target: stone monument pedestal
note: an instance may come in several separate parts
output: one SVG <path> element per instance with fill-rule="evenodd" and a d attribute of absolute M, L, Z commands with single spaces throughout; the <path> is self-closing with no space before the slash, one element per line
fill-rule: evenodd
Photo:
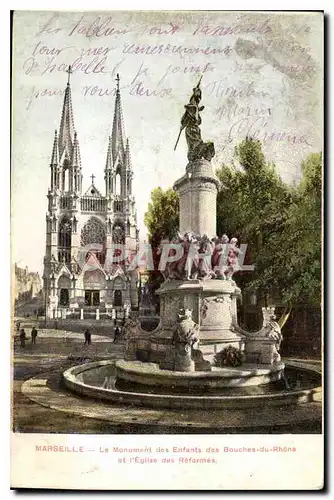
<path fill-rule="evenodd" d="M 174 183 L 173 189 L 178 192 L 179 196 L 180 214 L 180 233 L 183 234 L 190 231 L 200 235 L 205 235 L 212 237 L 216 237 L 216 199 L 220 183 L 218 179 L 215 175 L 210 161 L 203 159 L 190 162 L 187 166 L 185 174 Z"/>
<path fill-rule="evenodd" d="M 177 321 L 180 308 L 193 310 L 192 320 L 200 326 L 199 331 L 200 344 L 199 348 L 203 355 L 205 360 L 212 362 L 215 353 L 230 345 L 243 350 L 244 346 L 245 336 L 233 328 L 237 322 L 237 298 L 241 293 L 234 281 L 214 280 L 209 280 L 166 281 L 157 292 L 160 296 L 160 314 L 161 320 L 159 326 L 150 336 L 150 361 L 159 362 L 169 356 L 174 329 Z"/>

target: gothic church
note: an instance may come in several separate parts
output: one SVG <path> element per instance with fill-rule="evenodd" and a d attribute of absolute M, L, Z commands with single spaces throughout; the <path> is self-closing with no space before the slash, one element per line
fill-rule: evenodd
<path fill-rule="evenodd" d="M 50 318 L 63 317 L 90 317 L 97 310 L 97 319 L 109 316 L 123 310 L 138 309 L 138 275 L 136 270 L 129 271 L 129 260 L 114 259 L 107 265 L 106 257 L 118 245 L 124 245 L 127 252 L 134 253 L 138 250 L 139 238 L 135 201 L 132 191 L 133 172 L 130 155 L 129 142 L 125 137 L 118 74 L 112 132 L 109 140 L 104 171 L 105 189 L 104 196 L 94 184 L 94 175 L 88 189 L 84 193 L 82 189 L 83 179 L 78 136 L 74 126 L 70 82 L 71 68 L 69 68 L 67 84 L 64 97 L 59 133 L 55 132 L 50 166 L 51 176 L 50 187 L 48 191 L 48 210 L 46 216 L 46 248 L 43 277 L 46 308 L 46 316 Z"/>

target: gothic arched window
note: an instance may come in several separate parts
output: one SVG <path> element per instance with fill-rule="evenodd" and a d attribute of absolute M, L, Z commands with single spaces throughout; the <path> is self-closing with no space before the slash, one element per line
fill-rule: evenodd
<path fill-rule="evenodd" d="M 81 232 L 81 246 L 85 246 L 89 244 L 95 244 L 95 243 L 103 245 L 105 244 L 105 238 L 106 238 L 104 225 L 100 220 L 92 216 L 87 222 L 83 228 Z"/>
<path fill-rule="evenodd" d="M 71 233 L 72 231 L 71 226 L 71 222 L 68 217 L 64 217 L 59 223 L 58 238 L 58 260 L 61 261 L 70 262 L 71 258 L 70 254 L 71 246 Z"/>
<path fill-rule="evenodd" d="M 112 233 L 113 243 L 118 244 L 124 244 L 125 242 L 125 233 L 124 228 L 120 223 L 116 223 L 113 227 Z"/>
<path fill-rule="evenodd" d="M 67 191 L 69 188 L 69 162 L 67 158 L 66 158 L 63 163 L 62 172 L 62 189 L 63 191 Z"/>
<path fill-rule="evenodd" d="M 121 177 L 119 173 L 117 173 L 115 179 L 115 193 L 116 195 L 120 195 L 121 193 Z"/>

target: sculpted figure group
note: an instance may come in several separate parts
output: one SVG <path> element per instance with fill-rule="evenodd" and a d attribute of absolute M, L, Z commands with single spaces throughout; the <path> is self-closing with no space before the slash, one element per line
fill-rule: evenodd
<path fill-rule="evenodd" d="M 178 232 L 177 236 L 172 241 L 162 240 L 157 254 L 161 254 L 165 244 L 171 244 L 175 245 L 175 262 L 167 262 L 163 273 L 165 280 L 213 279 L 231 280 L 234 273 L 239 270 L 239 261 L 241 254 L 237 238 L 229 239 L 227 235 L 210 239 L 207 235 L 201 236 L 191 232 L 188 232 L 182 235 Z M 181 247 L 180 258 L 176 259 L 179 244 Z M 173 250 L 171 247 L 169 257 L 172 255 Z"/>

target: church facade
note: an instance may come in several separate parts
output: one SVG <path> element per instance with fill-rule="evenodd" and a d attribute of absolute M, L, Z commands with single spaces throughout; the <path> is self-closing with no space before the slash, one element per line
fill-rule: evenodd
<path fill-rule="evenodd" d="M 67 84 L 64 96 L 59 132 L 55 132 L 50 165 L 50 187 L 48 191 L 48 208 L 46 216 L 46 247 L 43 278 L 46 312 L 47 318 L 86 317 L 96 315 L 97 319 L 123 312 L 138 308 L 138 272 L 134 269 L 130 270 L 130 259 L 123 256 L 137 253 L 139 242 L 139 233 L 137 225 L 137 215 L 132 188 L 133 171 L 131 163 L 129 141 L 125 137 L 118 74 L 112 130 L 107 147 L 104 171 L 105 191 L 102 195 L 95 185 L 93 174 L 89 188 L 83 191 L 83 179 L 78 136 L 74 126 L 70 80 L 71 70 L 69 67 Z"/>

